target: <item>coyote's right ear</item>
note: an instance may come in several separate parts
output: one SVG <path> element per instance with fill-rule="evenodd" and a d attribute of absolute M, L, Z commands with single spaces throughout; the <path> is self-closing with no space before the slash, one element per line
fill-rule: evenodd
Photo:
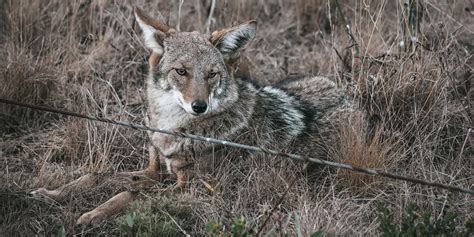
<path fill-rule="evenodd" d="M 163 55 L 163 41 L 167 34 L 169 30 L 170 32 L 170 27 L 165 23 L 159 20 L 153 18 L 144 13 L 143 10 L 136 6 L 135 5 L 134 10 L 135 16 L 138 23 L 143 32 L 144 39 L 145 45 L 151 49 L 159 55 Z"/>
<path fill-rule="evenodd" d="M 257 24 L 258 23 L 254 20 L 249 21 L 233 27 L 216 31 L 211 34 L 210 41 L 213 44 L 217 47 L 224 57 L 227 60 L 238 57 L 239 51 L 247 47 L 248 45 L 254 38 L 256 33 Z"/>

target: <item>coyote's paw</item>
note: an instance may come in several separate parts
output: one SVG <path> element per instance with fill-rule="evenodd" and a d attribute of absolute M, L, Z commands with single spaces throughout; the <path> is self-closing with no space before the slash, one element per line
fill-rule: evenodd
<path fill-rule="evenodd" d="M 44 188 L 39 188 L 39 189 L 29 192 L 30 195 L 35 198 L 41 198 L 47 195 L 44 194 L 49 191 L 48 190 Z"/>
<path fill-rule="evenodd" d="M 55 190 L 50 190 L 43 188 L 39 188 L 39 189 L 32 191 L 29 193 L 32 197 L 37 198 L 49 198 L 53 199 L 57 198 L 58 194 L 59 193 Z"/>
<path fill-rule="evenodd" d="M 77 220 L 76 225 L 88 225 L 92 224 L 93 225 L 98 224 L 107 219 L 109 216 L 104 213 L 100 211 L 94 210 L 93 210 L 86 213 L 85 213 Z"/>

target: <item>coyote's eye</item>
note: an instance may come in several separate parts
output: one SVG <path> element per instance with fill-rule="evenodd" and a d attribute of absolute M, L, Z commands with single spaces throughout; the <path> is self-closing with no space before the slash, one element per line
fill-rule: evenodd
<path fill-rule="evenodd" d="M 183 76 L 187 73 L 185 69 L 177 69 L 179 68 L 175 69 L 176 73 L 181 76 Z"/>
<path fill-rule="evenodd" d="M 217 74 L 217 72 L 211 72 L 208 74 L 208 78 L 214 78 Z"/>

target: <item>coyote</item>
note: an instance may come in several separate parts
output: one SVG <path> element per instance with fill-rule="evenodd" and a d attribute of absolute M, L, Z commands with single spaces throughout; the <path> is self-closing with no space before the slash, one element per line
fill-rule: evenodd
<path fill-rule="evenodd" d="M 209 35 L 196 32 L 178 32 L 163 22 L 146 15 L 140 8 L 135 8 L 136 19 L 143 33 L 145 45 L 152 51 L 149 60 L 149 73 L 146 79 L 147 116 L 146 122 L 149 127 L 154 127 L 178 132 L 182 132 L 232 141 L 282 151 L 299 153 L 318 158 L 327 158 L 328 146 L 336 144 L 339 118 L 351 108 L 343 90 L 336 87 L 335 83 L 323 77 L 305 77 L 284 81 L 275 85 L 260 86 L 245 78 L 241 78 L 235 75 L 236 63 L 242 50 L 248 46 L 255 36 L 257 28 L 257 22 L 253 20 L 225 29 L 216 31 Z M 149 164 L 146 170 L 116 174 L 129 179 L 131 183 L 141 181 L 141 185 L 148 185 L 147 180 L 163 180 L 162 167 L 171 175 L 176 176 L 176 187 L 183 188 L 193 175 L 193 167 L 202 163 L 201 157 L 209 156 L 222 147 L 202 142 L 196 142 L 159 133 L 149 133 Z M 114 214 L 134 198 L 132 192 L 123 192 L 97 208 L 80 217 L 78 224 L 96 223 Z M 56 198 L 65 195 L 74 188 L 94 185 L 97 178 L 90 174 L 56 190 L 39 189 L 33 193 Z"/>

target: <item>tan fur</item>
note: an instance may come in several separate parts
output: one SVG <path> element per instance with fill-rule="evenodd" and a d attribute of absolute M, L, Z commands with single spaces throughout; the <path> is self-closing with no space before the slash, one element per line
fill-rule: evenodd
<path fill-rule="evenodd" d="M 182 91 L 183 97 L 186 102 L 190 103 L 198 99 L 200 99 L 204 100 L 208 103 L 209 91 L 209 85 L 207 81 L 203 80 L 196 80 L 190 75 L 188 76 L 186 76 L 183 82 L 182 87 Z"/>
<path fill-rule="evenodd" d="M 98 224 L 102 222 L 103 220 L 108 218 L 119 213 L 125 207 L 135 199 L 136 194 L 128 191 L 124 191 L 116 195 L 112 198 L 98 207 L 91 211 L 84 214 L 77 220 L 76 224 L 81 225 Z"/>
<path fill-rule="evenodd" d="M 152 53 L 151 54 L 149 58 L 149 70 L 152 70 L 158 63 L 161 57 L 160 55 L 154 52 Z"/>
<path fill-rule="evenodd" d="M 138 7 L 134 7 L 134 10 L 135 14 L 147 24 L 163 32 L 168 32 L 171 28 L 163 22 L 153 18 L 144 13 L 142 9 Z"/>
<path fill-rule="evenodd" d="M 235 30 L 236 27 L 230 27 L 232 28 L 228 28 L 215 31 L 212 33 L 210 38 L 209 39 L 211 43 L 215 45 L 222 41 L 223 37 L 228 33 L 231 31 Z M 257 25 L 257 22 L 254 20 L 250 20 L 248 21 L 241 24 Z"/>

